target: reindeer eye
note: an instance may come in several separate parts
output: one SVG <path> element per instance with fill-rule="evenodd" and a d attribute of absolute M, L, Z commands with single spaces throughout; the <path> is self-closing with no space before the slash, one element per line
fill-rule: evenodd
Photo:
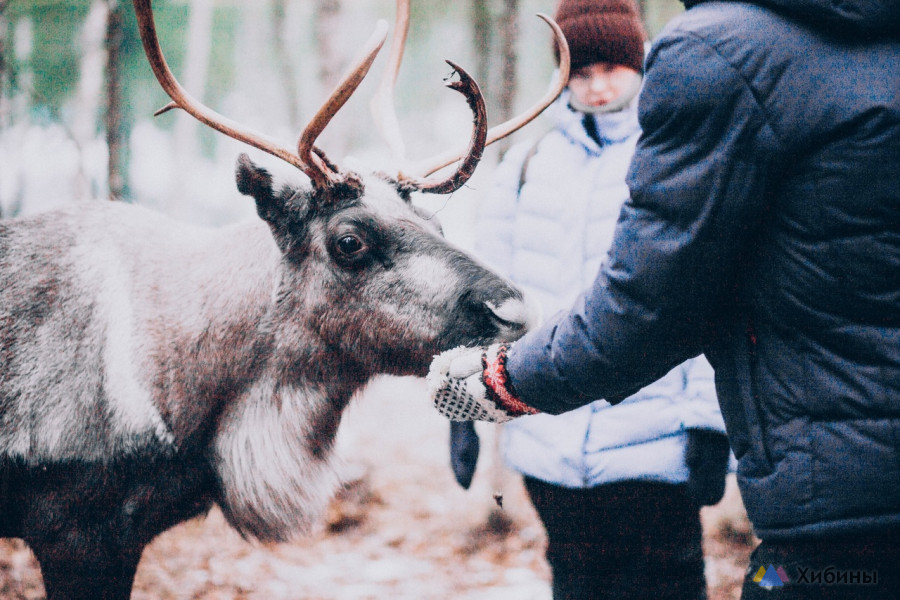
<path fill-rule="evenodd" d="M 361 239 L 354 235 L 345 235 L 337 240 L 337 248 L 341 254 L 349 257 L 358 254 L 364 249 L 364 245 Z"/>
<path fill-rule="evenodd" d="M 377 234 L 367 230 L 362 226 L 340 224 L 329 232 L 327 243 L 327 250 L 332 260 L 342 267 L 355 270 L 367 267 L 375 256 L 380 245 Z"/>

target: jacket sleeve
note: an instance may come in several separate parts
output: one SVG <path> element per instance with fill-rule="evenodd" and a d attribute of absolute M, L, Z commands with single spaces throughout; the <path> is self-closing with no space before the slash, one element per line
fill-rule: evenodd
<path fill-rule="evenodd" d="M 691 33 L 675 29 L 658 41 L 648 58 L 645 85 L 640 99 L 639 117 L 643 131 L 627 177 L 631 198 L 623 205 L 609 257 L 589 290 L 570 309 L 522 338 L 511 349 L 508 366 L 513 387 L 524 401 L 548 413 L 561 413 L 600 397 L 615 403 L 658 378 L 683 361 L 702 352 L 716 309 L 734 300 L 734 286 L 745 242 L 753 235 L 764 212 L 763 191 L 779 144 L 749 83 L 704 40 Z"/>
<path fill-rule="evenodd" d="M 699 356 L 682 364 L 681 369 L 684 379 L 684 388 L 683 392 L 684 406 L 681 412 L 682 423 L 685 429 L 699 429 L 710 430 L 725 434 L 725 426 L 716 395 L 713 369 L 705 357 Z"/>

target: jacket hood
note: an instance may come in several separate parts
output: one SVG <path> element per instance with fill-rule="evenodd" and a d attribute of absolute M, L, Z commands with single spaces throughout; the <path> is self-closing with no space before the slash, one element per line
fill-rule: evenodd
<path fill-rule="evenodd" d="M 858 34 L 888 34 L 894 36 L 900 35 L 900 3 L 896 0 L 743 0 L 748 3 L 766 7 L 784 13 L 837 34 L 851 32 Z M 681 0 L 688 8 L 710 0 Z"/>
<path fill-rule="evenodd" d="M 555 102 L 547 109 L 546 114 L 553 125 L 557 129 L 572 143 L 582 146 L 589 154 L 596 155 L 601 152 L 601 146 L 587 134 L 584 123 L 585 114 L 573 109 L 569 104 L 571 92 L 566 88 Z M 637 95 L 629 104 L 619 111 L 587 115 L 588 118 L 594 119 L 597 133 L 604 145 L 620 143 L 640 131 L 640 127 L 637 115 Z"/>

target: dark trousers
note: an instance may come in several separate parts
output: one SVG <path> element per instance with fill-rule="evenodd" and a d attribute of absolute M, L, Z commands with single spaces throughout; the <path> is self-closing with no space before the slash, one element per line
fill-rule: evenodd
<path fill-rule="evenodd" d="M 697 505 L 688 498 L 685 486 L 654 482 L 626 481 L 585 489 L 568 489 L 526 477 L 525 485 L 547 532 L 548 544 L 546 555 L 552 570 L 554 600 L 646 599 L 659 600 L 693 600 L 706 598 L 706 586 L 701 542 L 702 532 Z"/>
<path fill-rule="evenodd" d="M 823 538 L 814 540 L 773 542 L 764 540 L 752 554 L 741 596 L 742 600 L 893 600 L 900 598 L 900 531 L 894 530 L 876 534 Z M 770 568 L 782 574 L 789 580 L 781 585 L 773 578 L 765 579 Z"/>

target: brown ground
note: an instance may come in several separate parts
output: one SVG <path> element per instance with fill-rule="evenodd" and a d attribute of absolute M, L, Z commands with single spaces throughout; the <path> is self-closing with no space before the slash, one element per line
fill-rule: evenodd
<path fill-rule="evenodd" d="M 420 379 L 379 381 L 350 408 L 341 430 L 339 448 L 348 461 L 347 476 L 352 482 L 333 503 L 325 523 L 310 537 L 292 544 L 266 545 L 248 543 L 228 528 L 218 510 L 164 533 L 146 551 L 138 572 L 134 600 L 228 599 L 389 600 L 550 600 L 549 570 L 543 558 L 544 533 L 516 477 L 498 466 L 491 451 L 495 429 L 481 424 L 482 456 L 471 490 L 459 489 L 447 464 L 447 423 L 427 404 Z M 732 481 L 721 504 L 703 510 L 710 600 L 738 599 L 742 578 L 754 540 Z M 18 540 L 0 540 L 0 599 L 36 599 L 44 597 L 38 568 L 29 550 Z M 502 493 L 502 510 L 497 507 L 493 495 Z"/>

